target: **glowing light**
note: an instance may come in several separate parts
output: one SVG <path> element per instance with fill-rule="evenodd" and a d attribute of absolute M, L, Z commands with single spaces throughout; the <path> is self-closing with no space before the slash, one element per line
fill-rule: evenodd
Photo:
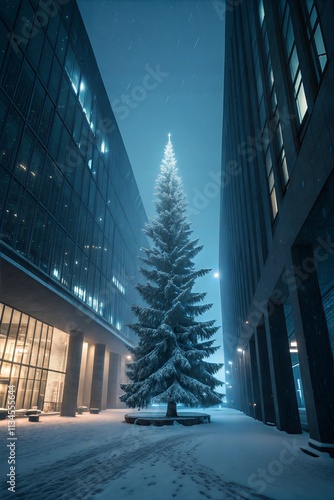
<path fill-rule="evenodd" d="M 220 277 L 219 272 L 215 272 L 213 275 L 214 278 L 218 279 Z"/>

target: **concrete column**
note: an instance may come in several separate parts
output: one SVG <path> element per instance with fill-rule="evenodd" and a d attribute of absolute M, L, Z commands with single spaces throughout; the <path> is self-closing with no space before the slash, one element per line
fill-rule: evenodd
<path fill-rule="evenodd" d="M 89 344 L 87 350 L 87 356 L 85 373 L 84 378 L 84 382 L 83 397 L 82 404 L 85 406 L 90 407 L 90 402 L 92 382 L 95 351 L 95 345 Z"/>
<path fill-rule="evenodd" d="M 249 343 L 250 365 L 253 393 L 253 407 L 254 415 L 253 415 L 256 420 L 262 420 L 262 411 L 260 394 L 259 377 L 258 366 L 256 352 L 255 340 L 255 336 L 253 336 Z"/>
<path fill-rule="evenodd" d="M 79 331 L 71 331 L 69 337 L 69 344 L 66 368 L 63 397 L 61 412 L 61 416 L 75 416 L 77 407 L 77 402 L 79 382 L 82 350 L 84 334 Z"/>
<path fill-rule="evenodd" d="M 274 305 L 270 302 L 270 309 L 265 317 L 265 322 L 267 338 L 269 361 L 273 393 L 277 428 L 293 434 L 302 433 L 298 408 L 296 392 L 293 375 L 284 311 L 283 305 Z"/>
<path fill-rule="evenodd" d="M 81 363 L 80 374 L 78 392 L 78 396 L 77 400 L 78 406 L 84 405 L 84 398 L 83 394 L 84 394 L 85 379 L 85 375 L 87 367 L 87 363 L 88 343 L 83 341 L 83 345 Z"/>
<path fill-rule="evenodd" d="M 109 369 L 108 383 L 107 402 L 107 408 L 117 408 L 121 405 L 118 397 L 119 395 L 119 388 L 121 369 L 121 357 L 118 353 L 110 352 Z"/>
<path fill-rule="evenodd" d="M 247 414 L 246 401 L 246 388 L 245 383 L 244 366 L 243 357 L 237 357 L 238 361 L 238 381 L 240 397 L 239 400 L 239 410 L 246 414 Z"/>
<path fill-rule="evenodd" d="M 253 406 L 254 399 L 253 384 L 251 367 L 250 352 L 249 344 L 248 344 L 243 353 L 245 365 L 247 396 L 248 412 L 247 414 L 252 417 L 254 417 L 254 404 Z"/>
<path fill-rule="evenodd" d="M 235 403 L 234 408 L 238 409 L 239 411 L 243 411 L 242 402 L 242 380 L 240 367 L 240 363 L 234 357 L 234 363 L 233 367 L 234 373 L 234 377 L 236 382 L 234 383 L 235 387 Z"/>
<path fill-rule="evenodd" d="M 110 354 L 109 352 L 105 352 L 104 365 L 103 385 L 102 398 L 102 408 L 103 410 L 107 408 L 107 394 L 108 384 L 109 366 Z"/>
<path fill-rule="evenodd" d="M 292 249 L 292 264 L 303 271 L 297 275 L 291 273 L 294 277 L 294 282 L 289 280 L 290 289 L 289 289 L 293 315 L 300 367 L 302 379 L 310 438 L 309 444 L 317 449 L 328 451 L 334 458 L 334 408 L 333 361 L 328 331 L 316 269 L 316 262 L 311 247 L 304 246 Z"/>
<path fill-rule="evenodd" d="M 271 383 L 269 362 L 268 355 L 268 351 L 266 335 L 264 326 L 258 326 L 255 333 L 255 345 L 259 384 L 259 393 L 261 404 L 262 420 L 266 425 L 268 422 L 272 423 L 276 423 L 275 411 L 273 401 L 273 395 Z"/>
<path fill-rule="evenodd" d="M 91 389 L 90 408 L 99 408 L 101 411 L 102 403 L 103 379 L 104 372 L 105 344 L 96 344 L 95 349 L 93 369 L 92 384 Z"/>

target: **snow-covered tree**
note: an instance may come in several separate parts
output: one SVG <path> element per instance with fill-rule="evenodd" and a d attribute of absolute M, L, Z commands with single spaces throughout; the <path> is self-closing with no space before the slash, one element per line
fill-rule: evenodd
<path fill-rule="evenodd" d="M 145 257 L 141 257 L 146 266 L 140 269 L 147 283 L 136 286 L 147 307 L 132 306 L 138 322 L 129 325 L 139 338 L 138 346 L 129 348 L 134 361 L 127 365 L 127 376 L 133 382 L 120 385 L 125 392 L 120 399 L 130 407 L 145 407 L 152 402 L 167 403 L 167 416 L 177 416 L 177 403 L 182 403 L 190 407 L 206 407 L 220 403 L 222 395 L 216 392 L 215 387 L 224 384 L 213 376 L 223 365 L 204 361 L 219 348 L 213 345 L 215 341 L 212 337 L 218 330 L 213 321 L 198 322 L 195 318 L 208 310 L 213 304 L 200 305 L 207 293 L 196 293 L 192 290 L 197 278 L 202 277 L 208 273 L 209 269 L 195 270 L 193 259 L 202 249 L 197 240 L 191 240 L 192 231 L 186 216 L 187 204 L 183 190 L 181 179 L 177 173 L 175 156 L 169 134 L 159 175 L 156 182 L 156 197 L 155 204 L 157 217 L 145 226 L 144 232 L 152 241 L 152 248 L 144 249 Z"/>

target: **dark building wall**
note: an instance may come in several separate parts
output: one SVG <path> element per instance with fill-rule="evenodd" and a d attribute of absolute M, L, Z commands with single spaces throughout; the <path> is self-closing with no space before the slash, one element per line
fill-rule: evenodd
<path fill-rule="evenodd" d="M 334 143 L 333 100 L 332 95 L 334 39 L 329 20 L 334 18 L 333 3 L 319 0 L 314 2 L 294 1 L 256 0 L 239 4 L 226 17 L 226 38 L 222 173 L 226 181 L 221 194 L 220 265 L 222 271 L 221 285 L 224 326 L 225 360 L 233 362 L 235 388 L 231 379 L 231 399 L 240 399 L 240 389 L 236 385 L 244 384 L 242 377 L 236 375 L 243 352 L 256 331 L 266 334 L 271 378 L 270 402 L 262 401 L 262 408 L 275 406 L 276 422 L 282 429 L 292 432 L 298 431 L 298 418 L 294 415 L 284 417 L 283 407 L 290 397 L 290 407 L 296 407 L 296 396 L 299 402 L 303 399 L 293 394 L 292 371 L 274 358 L 278 348 L 286 360 L 290 359 L 293 372 L 300 367 L 301 379 L 295 377 L 295 383 L 301 383 L 306 397 L 305 402 L 311 436 L 315 441 L 333 443 L 334 437 L 328 429 L 329 419 L 333 414 L 333 357 L 330 345 L 333 340 L 333 321 L 332 308 L 334 292 L 333 252 L 333 201 L 329 198 L 333 192 Z M 278 376 L 280 370 L 291 390 L 285 403 L 276 392 Z M 313 332 L 307 333 L 305 300 L 316 316 Z M 330 385 L 330 398 L 320 397 L 316 379 Z M 320 352 L 310 347 L 318 328 Z M 299 258 L 294 258 L 296 248 L 307 247 L 308 253 L 297 251 Z M 318 374 L 310 374 L 310 365 L 317 366 Z M 238 402 L 241 409 L 254 401 Z M 319 426 L 328 430 L 320 438 Z M 289 427 L 288 420 L 296 422 L 295 427 Z M 280 342 L 272 335 L 277 330 Z M 261 360 L 257 360 L 257 367 L 261 366 Z M 259 384 L 261 388 L 261 369 Z"/>

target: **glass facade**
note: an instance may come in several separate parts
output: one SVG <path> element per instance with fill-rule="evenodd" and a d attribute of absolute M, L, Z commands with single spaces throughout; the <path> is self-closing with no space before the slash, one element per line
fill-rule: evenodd
<path fill-rule="evenodd" d="M 47 411 L 59 409 L 62 398 L 62 392 L 65 373 L 67 355 L 68 335 L 55 329 L 54 328 L 8 306 L 0 303 L 0 407 L 5 408 L 7 404 L 8 385 L 15 385 L 16 410 L 27 409 L 34 407 Z"/>
<path fill-rule="evenodd" d="M 65 291 L 87 306 L 101 319 L 133 341 L 134 335 L 125 324 L 132 319 L 131 305 L 138 300 L 134 286 L 138 280 L 137 259 L 140 248 L 147 243 L 140 229 L 144 226 L 146 217 L 128 158 L 104 89 L 90 44 L 75 2 L 48 3 L 31 0 L 1 1 L 0 12 L 0 174 L 1 179 L 0 214 L 1 245 L 7 255 L 21 263 L 27 262 L 52 282 L 54 287 Z"/>

